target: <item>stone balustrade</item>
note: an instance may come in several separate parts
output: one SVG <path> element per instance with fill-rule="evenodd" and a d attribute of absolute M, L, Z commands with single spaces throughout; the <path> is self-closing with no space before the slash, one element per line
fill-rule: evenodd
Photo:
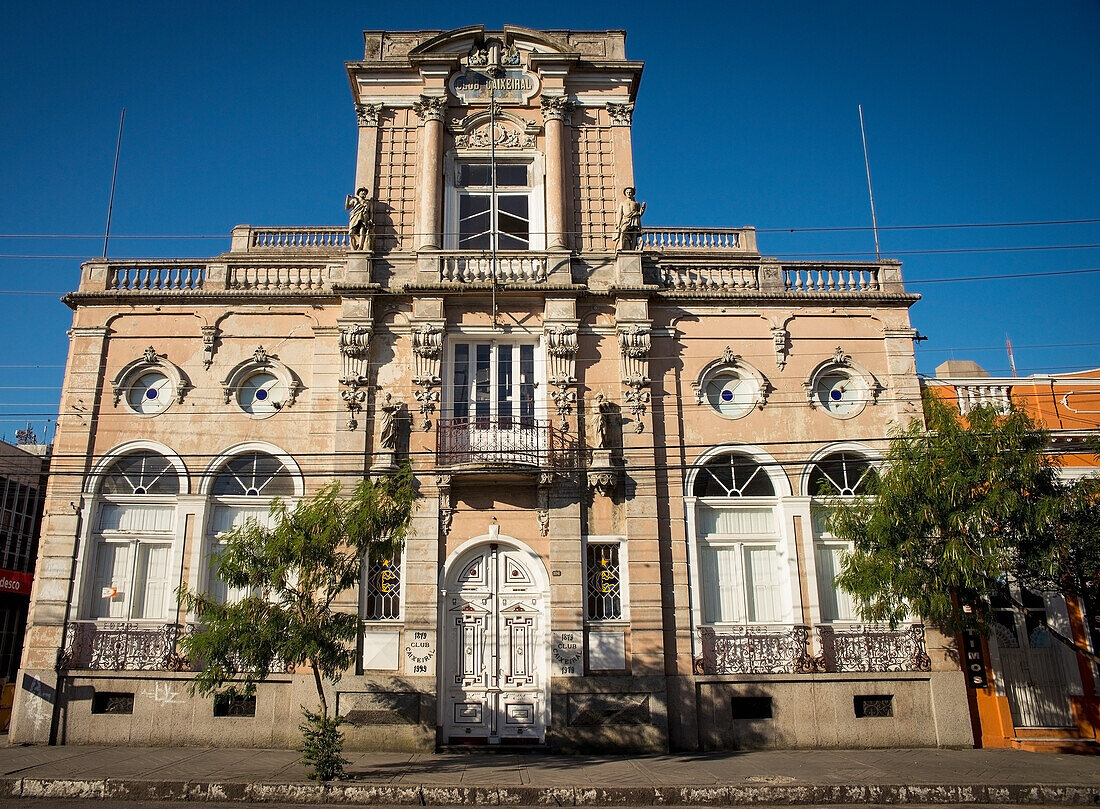
<path fill-rule="evenodd" d="M 716 265 L 687 265 L 660 265 L 663 286 L 671 290 L 678 291 L 712 291 L 717 292 L 759 289 L 758 266 Z"/>
<path fill-rule="evenodd" d="M 206 277 L 206 265 L 194 262 L 159 261 L 155 262 L 111 262 L 107 277 L 107 288 L 128 291 L 170 291 L 203 290 Z"/>
<path fill-rule="evenodd" d="M 784 288 L 789 291 L 800 292 L 808 291 L 817 292 L 864 292 L 880 290 L 879 267 L 871 265 L 835 266 L 816 264 L 784 264 L 783 269 Z"/>
<path fill-rule="evenodd" d="M 228 288 L 238 290 L 255 290 L 259 291 L 274 290 L 303 291 L 324 289 L 325 283 L 326 267 L 322 265 L 304 266 L 263 266 L 242 265 L 228 267 L 227 280 Z"/>
<path fill-rule="evenodd" d="M 670 251 L 691 250 L 756 252 L 755 228 L 685 228 L 645 227 L 640 235 L 639 246 L 643 251 Z"/>
<path fill-rule="evenodd" d="M 335 226 L 309 227 L 283 227 L 255 228 L 245 225 L 233 228 L 231 251 L 235 253 L 240 252 L 272 252 L 276 251 L 299 252 L 347 252 L 350 248 L 350 240 L 347 228 Z"/>
<path fill-rule="evenodd" d="M 1010 396 L 1011 386 L 1002 384 L 956 384 L 956 393 L 960 413 L 964 415 L 970 412 L 973 408 L 983 405 L 991 405 L 1002 413 L 1007 412 L 1011 406 Z"/>
<path fill-rule="evenodd" d="M 481 252 L 471 253 L 448 253 L 440 254 L 439 261 L 440 280 L 444 282 L 471 283 L 488 282 L 494 279 L 499 283 L 515 283 L 519 282 L 538 283 L 545 282 L 549 272 L 547 255 L 535 252 L 499 252 L 495 257 Z"/>

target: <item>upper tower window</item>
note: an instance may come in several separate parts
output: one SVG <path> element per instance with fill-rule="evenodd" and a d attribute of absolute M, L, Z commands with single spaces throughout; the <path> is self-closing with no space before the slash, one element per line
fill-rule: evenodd
<path fill-rule="evenodd" d="M 464 162 L 456 165 L 458 216 L 458 249 L 471 249 L 528 250 L 531 246 L 530 164 L 525 163 L 497 163 L 494 189 L 493 165 L 487 162 Z"/>

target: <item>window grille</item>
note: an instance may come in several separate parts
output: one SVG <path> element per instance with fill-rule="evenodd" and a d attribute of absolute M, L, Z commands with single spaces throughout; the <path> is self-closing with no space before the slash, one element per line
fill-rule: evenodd
<path fill-rule="evenodd" d="M 621 578 L 619 555 L 619 545 L 614 543 L 587 545 L 587 603 L 589 620 L 617 620 L 622 618 Z"/>
<path fill-rule="evenodd" d="M 878 480 L 878 473 L 869 460 L 860 455 L 849 452 L 839 452 L 828 456 L 817 463 L 811 473 L 808 494 L 812 496 L 847 496 L 871 494 Z"/>
<path fill-rule="evenodd" d="M 400 618 L 401 574 L 401 559 L 399 555 L 392 557 L 370 557 L 368 562 L 366 590 L 366 603 L 364 615 L 366 620 L 385 620 Z"/>

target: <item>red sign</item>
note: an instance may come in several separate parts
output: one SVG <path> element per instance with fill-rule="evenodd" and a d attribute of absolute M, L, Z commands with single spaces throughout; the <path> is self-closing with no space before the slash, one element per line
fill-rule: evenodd
<path fill-rule="evenodd" d="M 0 594 L 7 594 L 30 595 L 33 578 L 31 574 L 27 573 L 0 569 Z"/>

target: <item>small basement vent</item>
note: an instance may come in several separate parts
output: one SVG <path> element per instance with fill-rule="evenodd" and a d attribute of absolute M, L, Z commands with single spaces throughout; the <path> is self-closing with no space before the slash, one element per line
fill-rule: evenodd
<path fill-rule="evenodd" d="M 771 697 L 742 697 L 736 696 L 731 698 L 732 716 L 733 720 L 760 720 L 773 718 L 773 702 Z"/>
<path fill-rule="evenodd" d="M 256 695 L 226 694 L 215 694 L 213 713 L 214 717 L 254 717 L 256 713 Z"/>
<path fill-rule="evenodd" d="M 894 695 L 856 695 L 854 699 L 854 713 L 857 718 L 884 717 L 894 716 L 892 700 Z"/>
<path fill-rule="evenodd" d="M 92 698 L 92 714 L 133 714 L 134 708 L 134 692 L 104 692 L 96 691 Z"/>

